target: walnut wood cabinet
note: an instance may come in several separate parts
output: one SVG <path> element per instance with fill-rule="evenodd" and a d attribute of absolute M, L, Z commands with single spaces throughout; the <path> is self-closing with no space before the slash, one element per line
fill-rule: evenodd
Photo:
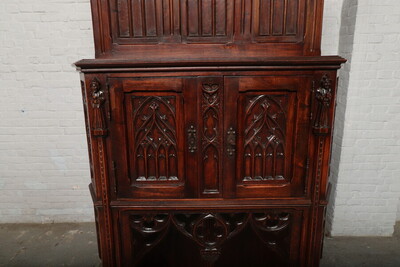
<path fill-rule="evenodd" d="M 318 266 L 322 247 L 325 209 L 329 193 L 328 174 L 336 88 L 336 71 L 345 60 L 336 56 L 320 56 L 320 47 L 323 0 L 91 0 L 96 52 L 96 59 L 79 61 L 75 64 L 80 69 L 92 180 L 90 188 L 94 204 L 100 256 L 105 266 Z"/>

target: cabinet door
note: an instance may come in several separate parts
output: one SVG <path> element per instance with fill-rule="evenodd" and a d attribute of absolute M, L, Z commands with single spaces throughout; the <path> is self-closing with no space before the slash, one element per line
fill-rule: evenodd
<path fill-rule="evenodd" d="M 225 195 L 232 197 L 288 197 L 301 196 L 305 194 L 308 160 L 308 150 L 310 122 L 310 96 L 312 85 L 311 78 L 300 76 L 260 76 L 256 77 L 227 77 L 225 83 L 226 90 L 225 99 L 225 122 L 226 140 L 225 151 L 226 155 L 225 168 L 225 176 L 227 180 Z"/>
<path fill-rule="evenodd" d="M 192 157 L 185 148 L 185 131 L 191 136 L 190 126 L 184 124 L 185 121 L 190 121 L 192 116 L 190 110 L 193 92 L 187 89 L 187 80 L 179 77 L 159 78 L 154 77 L 150 78 L 134 78 L 110 79 L 110 89 L 111 123 L 110 132 L 112 140 L 112 156 L 116 194 L 117 198 L 179 198 L 191 195 L 191 173 L 185 171 L 191 163 Z"/>

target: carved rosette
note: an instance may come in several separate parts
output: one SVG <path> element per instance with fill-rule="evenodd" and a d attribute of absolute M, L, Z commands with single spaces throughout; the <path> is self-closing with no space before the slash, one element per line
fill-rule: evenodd
<path fill-rule="evenodd" d="M 135 259 L 136 263 L 149 251 L 160 242 L 167 233 L 169 228 L 174 225 L 179 232 L 195 242 L 198 246 L 203 259 L 211 264 L 217 261 L 221 253 L 222 247 L 226 241 L 242 231 L 245 227 L 249 225 L 264 244 L 279 255 L 287 257 L 289 252 L 284 248 L 284 244 L 280 244 L 280 240 L 289 233 L 285 230 L 289 229 L 291 221 L 291 214 L 284 212 L 262 212 L 258 213 L 210 213 L 200 214 L 186 213 L 166 214 L 162 213 L 158 214 L 135 214 L 130 216 L 130 225 L 134 232 L 140 235 L 134 235 L 134 240 L 133 245 L 136 252 Z"/>
<path fill-rule="evenodd" d="M 313 124 L 313 130 L 315 134 L 325 135 L 329 133 L 330 129 L 328 115 L 332 99 L 332 82 L 328 75 L 324 74 L 320 82 L 319 87 L 315 90 L 316 108 L 315 116 Z"/>
<path fill-rule="evenodd" d="M 102 91 L 100 83 L 95 77 L 90 83 L 90 93 L 92 109 L 93 109 L 92 128 L 93 135 L 97 137 L 103 137 L 107 135 L 107 131 L 105 119 L 105 116 L 103 108 L 105 101 L 105 94 L 103 90 Z"/>

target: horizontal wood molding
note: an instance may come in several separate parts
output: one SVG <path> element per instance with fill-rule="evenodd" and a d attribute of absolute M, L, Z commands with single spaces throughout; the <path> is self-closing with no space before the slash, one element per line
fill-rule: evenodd
<path fill-rule="evenodd" d="M 238 70 L 277 69 L 285 69 L 289 70 L 298 69 L 339 69 L 341 65 L 347 61 L 339 56 L 324 56 L 322 57 L 266 57 L 234 59 L 232 58 L 217 58 L 212 61 L 208 61 L 203 59 L 195 58 L 182 60 L 178 59 L 171 59 L 167 61 L 134 60 L 110 59 L 87 59 L 81 60 L 75 63 L 76 67 L 83 72 L 89 72 L 93 71 L 102 72 L 107 72 L 130 71 L 135 69 L 143 71 L 151 71 L 158 70 L 162 71 L 197 70 Z"/>

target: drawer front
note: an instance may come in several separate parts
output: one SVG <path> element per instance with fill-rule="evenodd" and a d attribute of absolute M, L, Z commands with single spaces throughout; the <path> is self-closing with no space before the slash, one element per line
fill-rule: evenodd
<path fill-rule="evenodd" d="M 115 210 L 114 212 L 119 213 L 118 236 L 120 247 L 119 266 L 210 266 L 264 266 L 266 262 L 270 266 L 300 266 L 300 255 L 304 254 L 301 247 L 303 221 L 303 214 L 306 210 L 291 208 L 283 208 L 281 209 L 231 210 L 208 210 L 192 211 L 188 210 L 178 211 L 152 210 L 145 211 Z"/>

